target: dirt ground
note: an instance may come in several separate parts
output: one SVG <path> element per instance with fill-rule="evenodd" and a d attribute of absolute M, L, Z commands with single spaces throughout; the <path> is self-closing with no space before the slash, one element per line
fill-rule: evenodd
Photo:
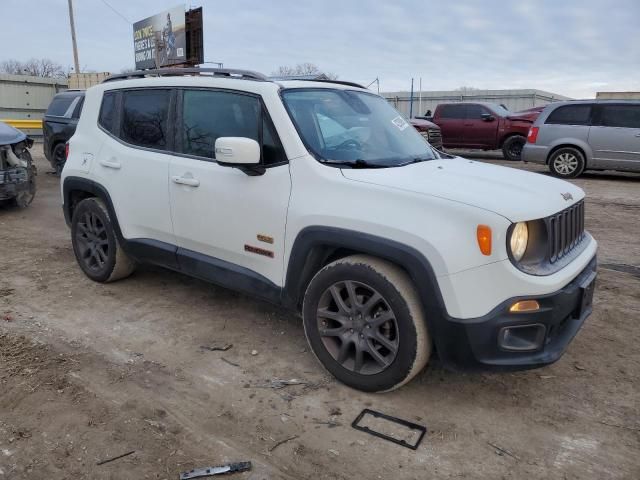
<path fill-rule="evenodd" d="M 391 478 L 638 479 L 640 470 L 640 176 L 610 173 L 588 174 L 574 182 L 587 191 L 587 227 L 600 243 L 600 270 L 594 312 L 560 361 L 545 369 L 509 374 L 461 374 L 444 371 L 434 360 L 411 384 L 389 394 L 363 394 L 341 385 L 323 371 L 307 348 L 300 319 L 273 306 L 172 272 L 144 266 L 127 280 L 103 286 L 89 281 L 77 268 L 60 206 L 59 179 L 51 174 L 42 156 L 36 154 L 39 171 L 37 197 L 29 209 L 0 208 L 0 479 L 177 479 L 180 471 L 245 459 L 253 462 L 253 471 L 229 476 L 240 479 L 386 479 Z M 350 423 L 365 406 L 428 426 L 428 434 L 416 452 L 352 429 Z M 301 384 L 275 388 L 273 381 L 293 379 Z M 97 462 L 132 451 L 136 453 L 101 466 Z M 544 168 L 516 163 L 496 162 L 543 172 Z M 201 347 L 232 345 L 227 351 L 212 351 Z"/>

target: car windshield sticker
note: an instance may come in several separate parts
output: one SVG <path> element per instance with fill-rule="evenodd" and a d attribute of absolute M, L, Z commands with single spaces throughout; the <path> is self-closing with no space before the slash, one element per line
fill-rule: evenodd
<path fill-rule="evenodd" d="M 410 125 L 400 116 L 394 117 L 391 121 L 398 129 L 402 131 L 408 127 Z"/>

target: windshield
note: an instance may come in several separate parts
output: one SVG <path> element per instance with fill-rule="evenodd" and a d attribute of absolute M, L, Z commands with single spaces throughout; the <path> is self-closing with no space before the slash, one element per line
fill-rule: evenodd
<path fill-rule="evenodd" d="M 494 104 L 488 104 L 494 111 L 494 112 L 500 116 L 505 117 L 511 114 L 512 113 L 503 106 L 504 105 Z"/>
<path fill-rule="evenodd" d="M 364 92 L 348 90 L 328 89 L 292 89 L 283 91 L 283 100 L 304 142 L 317 158 L 327 163 L 351 164 L 369 167 L 391 167 L 436 158 L 434 152 L 424 138 L 392 107 L 382 97 Z"/>

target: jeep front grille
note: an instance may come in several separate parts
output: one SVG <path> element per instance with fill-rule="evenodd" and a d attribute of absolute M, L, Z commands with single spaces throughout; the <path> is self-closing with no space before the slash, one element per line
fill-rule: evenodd
<path fill-rule="evenodd" d="M 577 246 L 584 239 L 584 201 L 581 201 L 560 212 L 545 219 L 545 223 L 547 228 L 549 255 L 549 261 L 553 263 L 562 258 Z"/>

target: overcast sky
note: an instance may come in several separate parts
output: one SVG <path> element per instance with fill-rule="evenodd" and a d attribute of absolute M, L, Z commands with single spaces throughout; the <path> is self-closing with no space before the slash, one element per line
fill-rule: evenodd
<path fill-rule="evenodd" d="M 411 77 L 422 78 L 423 90 L 445 90 L 465 86 L 493 89 L 508 88 L 535 88 L 575 97 L 591 97 L 600 90 L 640 90 L 640 0 L 559 0 L 517 1 L 472 0 L 422 1 L 288 0 L 277 1 L 243 0 L 200 0 L 192 5 L 204 7 L 205 60 L 225 63 L 225 67 L 247 68 L 269 74 L 281 65 L 311 62 L 343 79 L 367 84 L 379 76 L 382 91 L 409 90 Z M 48 57 L 64 65 L 73 65 L 66 0 L 0 0 L 0 16 L 6 20 L 0 29 L 0 60 Z M 132 26 L 99 0 L 74 0 L 77 36 L 81 68 L 97 71 L 119 72 L 122 68 L 134 66 Z M 179 4 L 176 0 L 105 0 L 132 22 Z"/>

